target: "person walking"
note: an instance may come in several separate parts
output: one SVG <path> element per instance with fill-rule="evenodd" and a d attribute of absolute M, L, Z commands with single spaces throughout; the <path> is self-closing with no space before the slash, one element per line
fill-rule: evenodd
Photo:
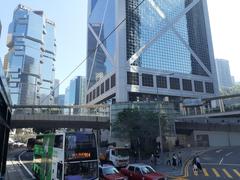
<path fill-rule="evenodd" d="M 170 153 L 168 153 L 167 156 L 167 160 L 166 164 L 170 166 L 171 166 L 171 162 Z"/>
<path fill-rule="evenodd" d="M 182 167 L 182 157 L 181 152 L 178 152 L 178 157 L 177 155 L 178 162 L 178 166 L 181 167 Z"/>
<path fill-rule="evenodd" d="M 151 165 L 154 165 L 154 160 L 155 158 L 153 154 L 152 153 L 150 159 Z"/>
<path fill-rule="evenodd" d="M 196 160 L 196 156 L 195 155 L 192 161 L 193 171 L 194 176 L 195 175 L 198 175 L 198 169 Z"/>
<path fill-rule="evenodd" d="M 174 169 L 176 169 L 177 163 L 177 157 L 175 153 L 174 153 L 172 157 L 172 165 Z"/>
<path fill-rule="evenodd" d="M 202 166 L 201 165 L 199 156 L 197 156 L 196 159 L 196 163 L 198 170 L 202 171 Z"/>

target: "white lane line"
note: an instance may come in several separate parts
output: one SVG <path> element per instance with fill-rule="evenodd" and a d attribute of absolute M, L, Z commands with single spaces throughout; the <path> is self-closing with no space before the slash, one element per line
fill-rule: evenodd
<path fill-rule="evenodd" d="M 231 153 L 228 153 L 224 156 L 229 156 L 234 152 L 229 152 Z"/>
<path fill-rule="evenodd" d="M 233 164 L 225 163 L 221 163 L 221 166 L 240 166 L 240 164 Z M 202 163 L 200 164 L 207 165 L 214 165 L 215 166 L 220 164 L 218 163 Z"/>
<path fill-rule="evenodd" d="M 223 158 L 222 158 L 219 163 L 220 166 L 223 160 Z"/>
<path fill-rule="evenodd" d="M 21 156 L 25 153 L 27 152 L 25 151 L 23 151 L 19 154 L 18 159 L 20 163 L 31 177 L 33 179 L 37 179 L 35 177 L 31 172 L 24 164 L 21 160 Z"/>
<path fill-rule="evenodd" d="M 217 153 L 219 153 L 224 150 L 222 149 L 220 149 L 215 152 Z"/>

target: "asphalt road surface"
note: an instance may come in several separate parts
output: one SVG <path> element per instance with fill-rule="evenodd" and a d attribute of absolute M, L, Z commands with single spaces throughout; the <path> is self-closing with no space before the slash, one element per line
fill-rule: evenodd
<path fill-rule="evenodd" d="M 225 148 L 220 148 L 213 150 L 207 152 L 201 155 L 200 154 L 200 159 L 203 169 L 203 171 L 196 174 L 193 173 L 193 169 L 191 163 L 190 164 L 187 169 L 188 170 L 186 179 L 185 177 L 181 179 L 198 180 L 218 180 L 233 179 L 240 180 L 240 147 L 223 147 Z"/>
<path fill-rule="evenodd" d="M 31 154 L 27 153 L 25 153 L 25 149 L 16 148 L 8 153 L 7 162 L 7 166 L 6 171 L 7 169 L 6 176 L 6 180 L 28 180 L 33 179 L 33 178 L 26 169 L 26 166 L 28 170 L 30 166 L 31 168 L 31 164 L 30 164 L 32 159 Z M 23 156 L 26 156 L 24 161 L 19 162 L 21 160 Z M 25 166 L 25 167 L 21 164 L 22 162 Z"/>

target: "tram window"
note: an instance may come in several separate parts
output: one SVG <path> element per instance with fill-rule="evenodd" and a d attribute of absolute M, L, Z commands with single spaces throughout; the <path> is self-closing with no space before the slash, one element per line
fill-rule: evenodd
<path fill-rule="evenodd" d="M 58 161 L 57 168 L 57 177 L 58 179 L 62 179 L 62 173 L 63 167 L 62 163 L 59 163 Z"/>
<path fill-rule="evenodd" d="M 55 138 L 54 147 L 59 148 L 61 148 L 62 150 L 63 146 L 63 135 L 56 135 Z"/>

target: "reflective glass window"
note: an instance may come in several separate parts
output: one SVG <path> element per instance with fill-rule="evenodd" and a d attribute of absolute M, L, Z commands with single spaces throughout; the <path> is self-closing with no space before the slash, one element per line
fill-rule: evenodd
<path fill-rule="evenodd" d="M 176 78 L 170 77 L 170 88 L 173 89 L 180 89 L 180 82 L 178 78 Z"/>
<path fill-rule="evenodd" d="M 190 91 L 192 91 L 192 85 L 191 80 L 187 79 L 182 79 L 182 82 L 183 90 Z"/>
<path fill-rule="evenodd" d="M 208 93 L 214 93 L 214 87 L 212 82 L 205 82 L 205 86 L 207 94 Z"/>
<path fill-rule="evenodd" d="M 115 86 L 116 82 L 115 78 L 116 80 L 116 77 L 114 73 L 111 77 L 111 88 L 113 88 Z"/>
<path fill-rule="evenodd" d="M 97 98 L 100 94 L 100 86 L 98 86 L 97 89 L 97 96 L 96 94 Z"/>
<path fill-rule="evenodd" d="M 104 92 L 104 83 L 102 83 L 101 86 L 101 94 L 105 93 Z"/>
<path fill-rule="evenodd" d="M 145 86 L 153 87 L 153 75 L 149 74 L 142 74 L 142 85 Z"/>
<path fill-rule="evenodd" d="M 139 74 L 134 72 L 127 72 L 127 84 L 134 85 L 139 85 Z"/>
<path fill-rule="evenodd" d="M 196 93 L 197 92 L 203 92 L 203 82 L 199 81 L 194 81 L 194 85 Z"/>
<path fill-rule="evenodd" d="M 156 78 L 157 84 L 156 82 L 157 86 L 157 87 L 162 88 L 167 88 L 167 78 L 164 76 L 156 76 Z"/>
<path fill-rule="evenodd" d="M 110 88 L 110 80 L 108 78 L 105 82 L 105 91 L 108 91 Z"/>
<path fill-rule="evenodd" d="M 27 25 L 25 24 L 16 24 L 15 31 L 15 32 L 22 35 L 25 35 L 25 33 L 27 29 Z"/>

